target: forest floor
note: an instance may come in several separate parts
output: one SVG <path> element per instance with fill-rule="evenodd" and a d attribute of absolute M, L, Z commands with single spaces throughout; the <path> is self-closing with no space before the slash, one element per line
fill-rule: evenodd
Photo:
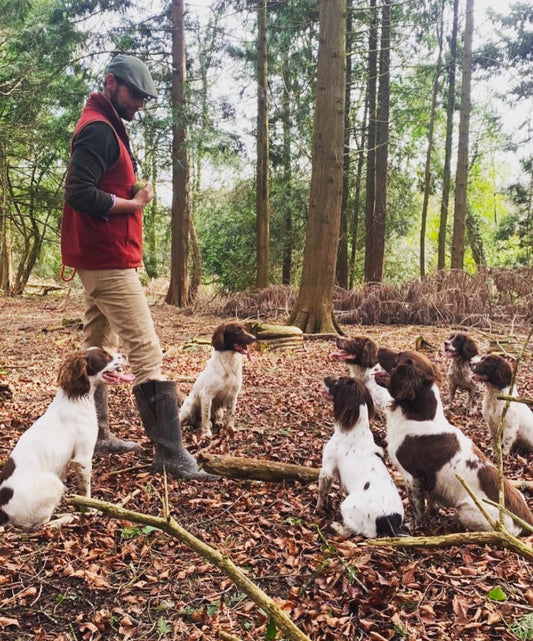
<path fill-rule="evenodd" d="M 360 640 L 464 641 L 533 639 L 533 567 L 515 553 L 487 546 L 463 545 L 439 549 L 370 547 L 359 537 L 341 541 L 315 511 L 317 484 L 280 483 L 224 479 L 212 484 L 168 480 L 171 515 L 186 529 L 231 559 L 278 604 L 313 641 Z M 94 513 L 62 527 L 26 532 L 0 526 L 0 638 L 19 641 L 114 640 L 258 640 L 268 638 L 266 616 L 226 576 L 184 545 L 160 531 Z M 332 340 L 312 340 L 300 351 L 257 352 L 252 363 L 246 361 L 234 437 L 216 431 L 207 453 L 259 458 L 320 467 L 322 448 L 332 432 L 331 406 L 320 395 L 322 376 L 347 374 L 344 365 L 330 360 Z M 7 382 L 13 393 L 0 396 L 0 461 L 5 459 L 21 434 L 41 415 L 55 394 L 55 376 L 63 356 L 80 347 L 82 335 L 77 321 L 83 313 L 79 292 L 73 288 L 67 296 L 62 292 L 0 300 L 0 381 Z M 151 448 L 135 410 L 131 387 L 111 389 L 111 413 L 114 432 L 142 443 L 142 453 L 94 459 L 93 496 L 146 514 L 161 515 L 162 477 L 150 475 Z M 153 316 L 165 353 L 165 371 L 186 394 L 209 355 L 209 346 L 189 342 L 199 335 L 209 338 L 214 326 L 228 318 L 170 308 L 157 296 L 151 298 Z M 441 344 L 456 327 L 344 325 L 347 336 L 365 334 L 394 349 L 413 349 L 419 336 L 437 348 L 428 355 L 444 375 L 446 364 Z M 466 396 L 459 392 L 449 420 L 463 429 L 491 458 L 493 453 L 479 408 L 471 418 L 465 414 Z M 505 468 L 508 478 L 533 480 L 533 456 L 507 458 Z M 442 511 L 423 533 L 427 535 L 457 531 L 452 514 Z M 533 396 L 533 370 L 530 359 L 520 364 L 518 388 L 524 395 Z M 197 435 L 186 429 L 183 439 L 192 453 L 201 450 Z M 470 332 L 483 350 L 494 336 L 477 330 Z M 377 440 L 384 442 L 384 426 L 374 423 Z M 533 508 L 533 495 L 526 494 L 529 505 Z M 65 503 L 60 511 L 74 511 Z M 514 331 L 517 341 L 526 334 Z"/>

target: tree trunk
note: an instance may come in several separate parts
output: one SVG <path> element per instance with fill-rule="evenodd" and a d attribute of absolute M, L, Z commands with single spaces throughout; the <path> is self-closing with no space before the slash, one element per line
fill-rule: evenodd
<path fill-rule="evenodd" d="M 348 243 L 349 237 L 348 222 L 349 218 L 348 214 L 349 194 L 350 158 L 350 138 L 351 134 L 350 119 L 351 91 L 351 71 L 352 67 L 350 55 L 346 55 L 345 105 L 344 136 L 343 173 L 343 186 L 341 212 L 340 230 L 337 256 L 336 275 L 336 281 L 339 286 L 345 289 L 348 289 Z M 346 51 L 350 54 L 351 50 L 352 30 L 352 17 L 351 8 L 352 0 L 347 0 L 346 17 Z"/>
<path fill-rule="evenodd" d="M 185 57 L 184 0 L 172 0 L 172 114 L 173 118 L 172 161 L 172 185 L 173 189 L 171 231 L 171 271 L 169 288 L 165 301 L 181 308 L 189 303 L 189 279 L 188 270 L 189 248 L 189 202 L 188 185 L 189 175 L 187 141 L 185 84 L 186 70 Z"/>
<path fill-rule="evenodd" d="M 370 6 L 372 18 L 369 28 L 367 98 L 368 107 L 367 162 L 366 185 L 366 199 L 365 210 L 366 218 L 365 241 L 365 282 L 373 282 L 373 276 L 375 272 L 374 257 L 375 215 L 375 198 L 377 127 L 377 46 L 378 17 L 376 6 L 376 0 L 370 0 Z"/>
<path fill-rule="evenodd" d="M 438 243 L 438 270 L 443 270 L 445 267 L 445 263 L 447 228 L 451 174 L 451 164 L 453 129 L 453 122 L 455 98 L 455 87 L 457 44 L 458 18 L 458 8 L 459 0 L 454 0 L 453 13 L 453 23 L 450 44 L 450 49 L 448 75 L 448 87 L 446 105 L 446 123 L 445 156 L 443 170 L 443 180 Z"/>
<path fill-rule="evenodd" d="M 316 104 L 313 140 L 313 150 L 308 221 L 300 287 L 297 299 L 288 323 L 297 326 L 307 333 L 330 332 L 340 330 L 333 316 L 333 295 L 342 195 L 342 186 L 345 84 L 345 0 L 319 0 L 319 39 L 317 69 Z"/>
<path fill-rule="evenodd" d="M 438 54 L 435 71 L 429 119 L 428 134 L 428 142 L 425 165 L 424 178 L 424 189 L 422 210 L 421 217 L 420 242 L 420 252 L 419 256 L 420 264 L 420 276 L 424 277 L 426 272 L 425 267 L 426 258 L 425 253 L 425 247 L 427 220 L 428 207 L 431 188 L 431 166 L 433 147 L 434 127 L 440 77 L 442 56 L 443 40 L 443 29 L 444 9 L 445 3 L 443 2 L 441 6 L 441 10 L 439 20 L 436 25 L 437 30 L 438 48 Z"/>
<path fill-rule="evenodd" d="M 269 144 L 268 121 L 268 85 L 266 32 L 267 14 L 267 0 L 258 0 L 258 32 L 257 55 L 257 79 L 258 101 L 257 124 L 257 153 L 256 186 L 256 226 L 257 264 L 256 285 L 259 290 L 269 286 L 269 244 L 270 240 L 269 221 Z"/>
<path fill-rule="evenodd" d="M 10 221 L 8 215 L 7 195 L 8 191 L 7 168 L 7 161 L 5 145 L 0 146 L 0 288 L 6 296 L 12 295 L 13 283 L 13 275 L 11 251 L 11 236 Z"/>
<path fill-rule="evenodd" d="M 283 68 L 283 83 L 281 101 L 283 136 L 283 186 L 287 193 L 291 193 L 292 179 L 291 154 L 291 118 L 289 86 L 291 73 L 288 55 L 284 55 Z M 287 285 L 291 285 L 292 267 L 293 235 L 292 224 L 292 209 L 290 205 L 286 203 L 283 212 L 283 244 L 282 267 L 282 284 Z"/>
<path fill-rule="evenodd" d="M 458 144 L 456 178 L 454 218 L 451 253 L 451 269 L 462 270 L 464 265 L 466 216 L 467 208 L 468 161 L 469 151 L 469 129 L 471 105 L 472 44 L 474 24 L 474 0 L 467 0 L 465 21 L 464 40 L 463 66 Z"/>
<path fill-rule="evenodd" d="M 362 207 L 361 197 L 363 177 L 363 172 L 365 156 L 364 151 L 366 143 L 366 139 L 368 114 L 368 104 L 366 98 L 363 113 L 363 119 L 361 129 L 361 136 L 357 154 L 358 155 L 355 182 L 353 210 L 351 225 L 351 250 L 349 266 L 349 289 L 353 287 L 354 283 L 355 265 L 356 261 L 360 214 Z"/>
<path fill-rule="evenodd" d="M 369 274 L 371 282 L 381 282 L 383 278 L 385 250 L 387 195 L 388 158 L 389 136 L 390 86 L 390 42 L 391 20 L 391 0 L 386 0 L 382 6 L 382 18 L 379 75 L 378 92 L 378 116 L 376 162 L 374 225 L 375 232 L 373 242 L 372 270 Z"/>

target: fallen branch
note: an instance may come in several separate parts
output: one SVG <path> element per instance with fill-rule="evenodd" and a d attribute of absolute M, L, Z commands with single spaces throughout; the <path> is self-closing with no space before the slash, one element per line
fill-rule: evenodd
<path fill-rule="evenodd" d="M 522 397 L 518 397 L 506 395 L 499 395 L 498 394 L 497 399 L 501 400 L 521 403 L 533 406 L 533 399 L 529 398 Z"/>
<path fill-rule="evenodd" d="M 157 517 L 128 510 L 108 502 L 75 495 L 67 501 L 74 506 L 93 508 L 98 510 L 110 517 L 130 521 L 159 529 L 183 543 L 218 568 L 268 616 L 285 635 L 289 641 L 310 641 L 309 637 L 302 632 L 285 613 L 275 601 L 265 593 L 256 585 L 232 562 L 228 556 L 211 547 L 190 533 L 170 516 L 165 517 Z"/>
<path fill-rule="evenodd" d="M 197 457 L 199 462 L 205 471 L 228 478 L 265 481 L 281 481 L 285 480 L 296 481 L 303 483 L 309 483 L 317 481 L 320 469 L 315 468 L 261 459 L 246 458 L 212 455 L 200 452 Z"/>
<path fill-rule="evenodd" d="M 381 546 L 408 547 L 441 548 L 451 546 L 464 546 L 465 544 L 488 545 L 493 545 L 502 547 L 510 550 L 518 554 L 529 561 L 533 561 L 533 549 L 516 537 L 504 531 L 500 532 L 492 531 L 490 532 L 467 532 L 444 535 L 425 537 L 426 536 L 385 538 L 375 539 L 367 539 L 366 544 L 372 547 Z"/>

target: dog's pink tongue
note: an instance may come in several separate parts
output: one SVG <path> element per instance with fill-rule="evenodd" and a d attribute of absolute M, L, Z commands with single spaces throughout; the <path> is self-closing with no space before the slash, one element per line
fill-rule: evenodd
<path fill-rule="evenodd" d="M 345 351 L 333 351 L 335 352 L 330 352 L 329 357 L 329 358 L 333 360 L 336 359 L 340 359 L 344 360 L 345 359 L 347 355 Z"/>
<path fill-rule="evenodd" d="M 251 352 L 248 348 L 246 351 L 246 354 L 248 361 L 252 363 L 253 361 L 253 357 Z"/>

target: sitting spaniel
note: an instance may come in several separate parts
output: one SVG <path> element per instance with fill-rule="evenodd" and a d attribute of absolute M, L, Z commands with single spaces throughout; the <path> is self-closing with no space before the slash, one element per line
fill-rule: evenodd
<path fill-rule="evenodd" d="M 486 385 L 482 405 L 482 414 L 488 426 L 493 443 L 499 426 L 506 401 L 497 398 L 502 395 L 517 396 L 517 392 L 515 387 L 511 390 L 512 369 L 508 362 L 498 355 L 490 354 L 474 358 L 470 365 L 474 378 Z M 533 414 L 530 408 L 523 403 L 511 402 L 506 412 L 503 425 L 502 440 L 502 454 L 508 454 L 512 451 L 533 452 Z"/>
<path fill-rule="evenodd" d="M 340 535 L 346 537 L 356 533 L 368 538 L 398 534 L 402 523 L 404 514 L 402 502 L 397 489 L 384 463 L 382 449 L 376 445 L 369 427 L 369 420 L 373 411 L 372 400 L 366 388 L 361 382 L 349 377 L 334 378 L 328 377 L 324 379 L 323 396 L 333 402 L 334 424 L 334 433 L 324 448 L 319 480 L 317 510 L 327 510 L 329 493 L 333 479 L 337 479 L 346 495 L 340 507 L 344 524 L 333 522 L 332 527 Z"/>
<path fill-rule="evenodd" d="M 415 352 L 407 351 L 398 354 L 395 365 L 390 374 L 380 375 L 379 380 L 385 384 L 394 400 L 387 414 L 387 429 L 388 451 L 391 459 L 402 475 L 406 483 L 411 506 L 416 524 L 422 525 L 424 521 L 426 498 L 431 498 L 445 506 L 456 508 L 459 521 L 466 530 L 489 531 L 490 526 L 456 475 L 461 475 L 491 517 L 498 520 L 498 509 L 484 502 L 484 498 L 498 502 L 498 470 L 463 433 L 460 429 L 451 425 L 445 417 L 437 384 L 438 376 L 432 364 L 425 357 Z M 521 493 L 505 480 L 505 507 L 529 524 L 533 524 L 533 516 Z M 504 516 L 507 530 L 516 535 L 526 532 L 508 516 Z"/>
<path fill-rule="evenodd" d="M 385 418 L 385 409 L 392 402 L 392 398 L 386 389 L 375 382 L 375 373 L 382 369 L 380 358 L 382 353 L 390 351 L 385 348 L 379 348 L 373 340 L 364 336 L 359 336 L 351 339 L 340 337 L 335 338 L 338 350 L 330 355 L 333 359 L 345 362 L 348 366 L 352 377 L 363 382 L 369 391 L 376 411 L 380 417 Z"/>
<path fill-rule="evenodd" d="M 179 414 L 180 422 L 196 427 L 201 426 L 201 438 L 210 438 L 212 434 L 212 425 L 222 425 L 225 409 L 228 413 L 226 428 L 231 434 L 234 428 L 237 398 L 242 385 L 243 354 L 251 359 L 249 347 L 256 340 L 254 336 L 246 331 L 243 326 L 237 323 L 220 324 L 214 331 L 212 338 L 213 351 L 204 369 L 197 378 L 189 395 L 185 398 Z"/>
<path fill-rule="evenodd" d="M 38 527 L 48 522 L 61 500 L 65 488 L 64 483 L 69 469 L 74 472 L 79 492 L 90 498 L 92 457 L 98 432 L 94 393 L 97 382 L 114 383 L 132 382 L 133 376 L 120 373 L 126 361 L 121 355 L 111 356 L 100 348 L 91 348 L 70 355 L 61 365 L 57 379 L 59 388 L 54 399 L 46 411 L 20 438 L 0 474 L 0 525 L 8 522 L 20 528 Z"/>
<path fill-rule="evenodd" d="M 451 409 L 457 389 L 469 392 L 469 397 L 468 407 L 467 411 L 469 415 L 474 413 L 479 392 L 477 382 L 473 379 L 470 367 L 470 360 L 478 354 L 477 346 L 473 339 L 462 333 L 456 333 L 444 341 L 444 352 L 446 357 L 449 361 L 447 376 L 448 389 L 449 391 L 447 408 Z"/>

